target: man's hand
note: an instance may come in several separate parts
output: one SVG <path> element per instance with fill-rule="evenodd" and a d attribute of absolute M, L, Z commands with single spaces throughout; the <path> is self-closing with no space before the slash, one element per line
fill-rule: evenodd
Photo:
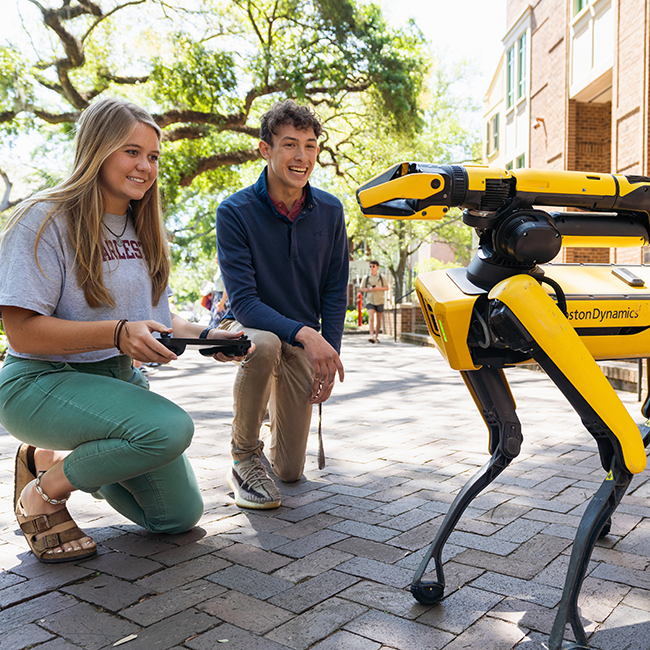
<path fill-rule="evenodd" d="M 244 333 L 244 331 L 234 332 L 213 328 L 209 333 L 206 340 L 214 339 L 229 340 L 234 340 L 240 338 Z M 225 362 L 233 361 L 234 362 L 240 362 L 244 360 L 245 356 L 233 356 L 225 355 L 222 351 L 212 355 L 212 356 L 216 361 Z M 247 353 L 252 353 L 255 349 L 255 345 L 253 342 Z"/>
<path fill-rule="evenodd" d="M 331 394 L 337 373 L 341 382 L 344 380 L 344 370 L 343 365 L 337 352 L 320 334 L 310 327 L 304 326 L 298 331 L 294 340 L 302 344 L 314 369 L 314 378 L 310 403 L 315 404 L 325 402 Z"/>
<path fill-rule="evenodd" d="M 190 323 L 186 320 L 174 313 L 171 314 L 172 326 L 172 330 L 177 338 L 198 338 L 203 330 L 203 326 L 194 323 Z M 221 339 L 232 340 L 240 338 L 244 332 L 231 332 L 212 328 L 208 334 L 206 341 L 210 339 Z M 225 355 L 222 351 L 211 356 L 217 361 L 224 362 L 232 361 L 239 362 L 245 358 L 243 357 Z M 249 353 L 255 349 L 254 343 L 249 350 Z"/>

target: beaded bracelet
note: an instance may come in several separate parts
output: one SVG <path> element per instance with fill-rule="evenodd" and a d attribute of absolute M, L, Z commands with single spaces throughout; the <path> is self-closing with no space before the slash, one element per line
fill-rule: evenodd
<path fill-rule="evenodd" d="M 42 472 L 38 474 L 35 483 L 35 488 L 40 496 L 47 502 L 54 505 L 59 505 L 64 504 L 69 500 L 70 494 L 66 497 L 61 499 L 54 499 L 48 496 L 43 490 L 40 484 L 42 475 L 46 472 Z"/>

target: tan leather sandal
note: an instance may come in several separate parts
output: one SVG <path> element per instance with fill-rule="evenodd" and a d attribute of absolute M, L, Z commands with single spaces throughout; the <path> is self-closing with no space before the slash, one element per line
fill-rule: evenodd
<path fill-rule="evenodd" d="M 36 479 L 36 471 L 34 457 L 35 447 L 25 444 L 21 444 L 17 452 L 15 462 L 14 487 L 14 510 L 16 510 L 20 497 L 25 486 Z"/>
<path fill-rule="evenodd" d="M 32 516 L 25 515 L 20 499 L 25 486 L 37 478 L 34 456 L 35 447 L 23 443 L 16 454 L 14 484 L 14 507 L 17 520 L 33 553 L 43 563 L 58 563 L 82 559 L 96 554 L 97 548 L 94 542 L 92 549 L 81 549 L 57 552 L 53 550 L 65 543 L 87 537 L 76 525 L 66 508 L 49 515 L 44 514 Z"/>
<path fill-rule="evenodd" d="M 49 515 L 44 514 L 31 516 L 26 515 L 19 500 L 16 509 L 16 517 L 22 531 L 32 551 L 39 561 L 46 563 L 59 563 L 83 559 L 97 554 L 97 546 L 93 543 L 92 549 L 83 549 L 55 552 L 54 549 L 67 542 L 75 541 L 88 536 L 79 529 L 66 508 Z"/>

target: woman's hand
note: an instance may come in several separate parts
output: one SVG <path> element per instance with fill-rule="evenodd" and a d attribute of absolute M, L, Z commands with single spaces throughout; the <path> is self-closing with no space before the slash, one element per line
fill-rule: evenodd
<path fill-rule="evenodd" d="M 115 332 L 120 336 L 117 342 L 119 350 L 135 360 L 147 363 L 154 362 L 165 364 L 177 359 L 177 355 L 161 343 L 152 333 L 172 332 L 171 328 L 155 321 L 142 321 L 126 322 Z"/>

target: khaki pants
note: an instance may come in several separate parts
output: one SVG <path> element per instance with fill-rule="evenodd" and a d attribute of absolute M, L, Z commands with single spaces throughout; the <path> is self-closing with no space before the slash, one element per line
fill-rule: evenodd
<path fill-rule="evenodd" d="M 234 399 L 231 450 L 234 460 L 242 460 L 254 454 L 260 455 L 264 447 L 274 473 L 285 482 L 297 481 L 302 475 L 312 412 L 310 401 L 313 377 L 313 368 L 303 348 L 290 345 L 271 332 L 244 327 L 234 319 L 220 322 L 219 328 L 231 331 L 243 330 L 256 347 L 239 366 L 234 385 Z M 264 443 L 260 438 L 260 430 L 268 407 L 270 418 L 270 433 Z"/>

